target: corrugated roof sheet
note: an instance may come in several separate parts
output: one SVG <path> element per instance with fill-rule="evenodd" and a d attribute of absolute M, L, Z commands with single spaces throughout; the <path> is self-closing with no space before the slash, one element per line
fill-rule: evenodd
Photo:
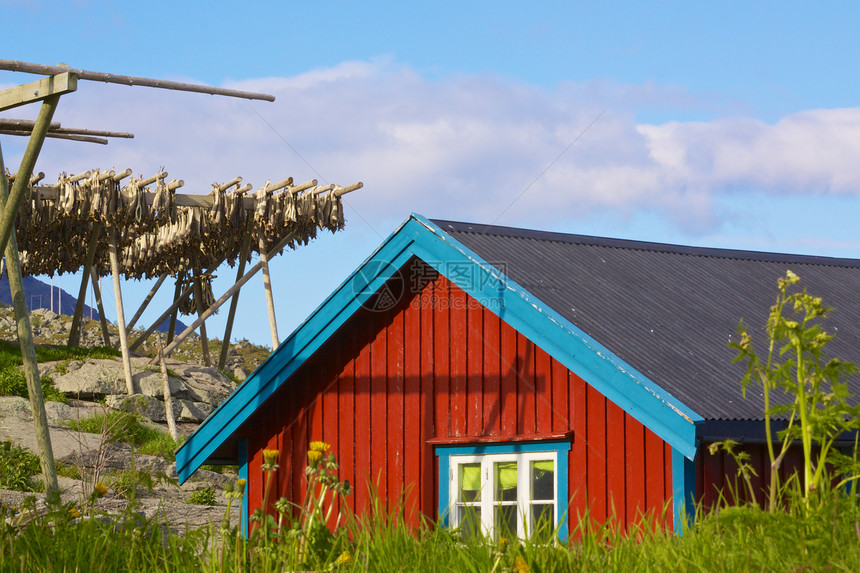
<path fill-rule="evenodd" d="M 825 323 L 825 329 L 836 336 L 827 347 L 828 354 L 860 364 L 860 299 L 860 260 L 680 246 L 528 230 L 437 220 L 436 224 L 483 258 L 611 351 L 707 420 L 762 419 L 763 402 L 759 388 L 749 388 L 745 399 L 739 387 L 745 367 L 731 363 L 735 353 L 726 345 L 736 337 L 738 323 L 742 319 L 764 355 L 764 323 L 777 295 L 777 281 L 789 268 L 802 278 L 799 285 L 834 309 Z M 860 378 L 848 382 L 853 394 L 860 395 Z"/>

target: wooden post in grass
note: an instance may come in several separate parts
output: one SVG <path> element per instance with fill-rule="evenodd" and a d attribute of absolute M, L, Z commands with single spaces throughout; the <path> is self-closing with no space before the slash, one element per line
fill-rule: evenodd
<path fill-rule="evenodd" d="M 8 276 L 24 370 L 32 412 L 34 427 L 38 448 L 38 455 L 47 494 L 49 499 L 59 496 L 59 489 L 51 442 L 34 345 L 28 307 L 27 307 L 17 243 L 14 226 L 10 230 L 5 249 Z M 0 209 L 5 213 L 9 193 L 2 153 L 0 149 Z"/>
<path fill-rule="evenodd" d="M 158 355 L 162 377 L 165 409 L 165 414 L 169 432 L 174 441 L 178 443 L 178 434 L 172 404 L 172 397 L 169 384 L 169 379 L 166 366 L 161 336 L 157 334 L 156 339 L 157 341 Z"/>
<path fill-rule="evenodd" d="M 120 345 L 128 395 L 134 395 L 133 378 L 131 368 L 129 350 L 126 330 L 119 272 L 119 263 L 118 259 L 116 230 L 110 227 L 109 234 L 109 255 L 113 282 L 114 292 L 117 314 L 117 323 L 119 331 Z"/>

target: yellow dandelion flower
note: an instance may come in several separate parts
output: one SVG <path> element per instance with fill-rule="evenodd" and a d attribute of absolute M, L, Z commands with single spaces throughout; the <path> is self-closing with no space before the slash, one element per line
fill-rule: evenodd
<path fill-rule="evenodd" d="M 307 452 L 307 456 L 310 463 L 314 465 L 318 463 L 321 459 L 323 455 L 323 452 L 315 450 L 310 450 Z"/>
<path fill-rule="evenodd" d="M 94 488 L 94 492 L 96 496 L 97 497 L 101 497 L 108 493 L 108 489 L 103 483 L 99 481 L 95 486 Z"/>
<path fill-rule="evenodd" d="M 350 552 L 345 550 L 337 559 L 335 563 L 337 565 L 348 565 L 353 563 L 354 559 Z"/>
<path fill-rule="evenodd" d="M 524 558 L 520 555 L 518 555 L 515 560 L 514 567 L 513 565 L 512 571 L 515 573 L 530 573 L 530 568 L 528 564 Z"/>
<path fill-rule="evenodd" d="M 263 452 L 264 463 L 271 465 L 277 463 L 279 452 L 277 449 L 264 449 Z"/>
<path fill-rule="evenodd" d="M 237 480 L 236 485 L 239 492 L 244 492 L 247 481 L 246 479 L 242 478 L 241 478 Z"/>
<path fill-rule="evenodd" d="M 309 446 L 309 450 L 324 453 L 328 451 L 332 447 L 325 442 L 321 441 L 312 441 Z"/>
<path fill-rule="evenodd" d="M 69 510 L 69 514 L 72 518 L 76 519 L 81 517 L 81 514 L 79 510 L 75 507 L 71 507 Z"/>

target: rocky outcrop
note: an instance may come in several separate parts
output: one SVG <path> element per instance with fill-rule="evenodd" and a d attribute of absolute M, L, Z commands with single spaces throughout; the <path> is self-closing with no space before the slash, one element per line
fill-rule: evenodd
<path fill-rule="evenodd" d="M 129 411 L 135 411 L 155 422 L 166 422 L 161 368 L 149 364 L 148 358 L 132 358 L 134 395 L 127 395 L 123 365 L 119 359 L 89 359 L 85 361 L 67 361 L 46 363 L 42 365 L 42 371 L 50 375 L 56 388 L 71 398 L 83 400 L 104 400 L 109 407 Z M 172 398 L 175 420 L 182 422 L 200 423 L 231 394 L 236 385 L 216 368 L 166 359 L 169 386 Z"/>

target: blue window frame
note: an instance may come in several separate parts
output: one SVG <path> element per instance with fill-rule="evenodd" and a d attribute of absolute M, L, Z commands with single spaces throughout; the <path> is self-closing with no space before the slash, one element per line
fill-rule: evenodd
<path fill-rule="evenodd" d="M 559 538 L 567 538 L 568 480 L 568 453 L 571 447 L 570 440 L 549 440 L 538 442 L 522 442 L 436 446 L 435 452 L 439 459 L 439 515 L 442 526 L 459 527 L 465 536 L 480 529 L 486 534 L 495 537 L 511 535 L 521 537 L 527 537 L 543 519 L 551 519 L 554 526 L 558 526 Z"/>

